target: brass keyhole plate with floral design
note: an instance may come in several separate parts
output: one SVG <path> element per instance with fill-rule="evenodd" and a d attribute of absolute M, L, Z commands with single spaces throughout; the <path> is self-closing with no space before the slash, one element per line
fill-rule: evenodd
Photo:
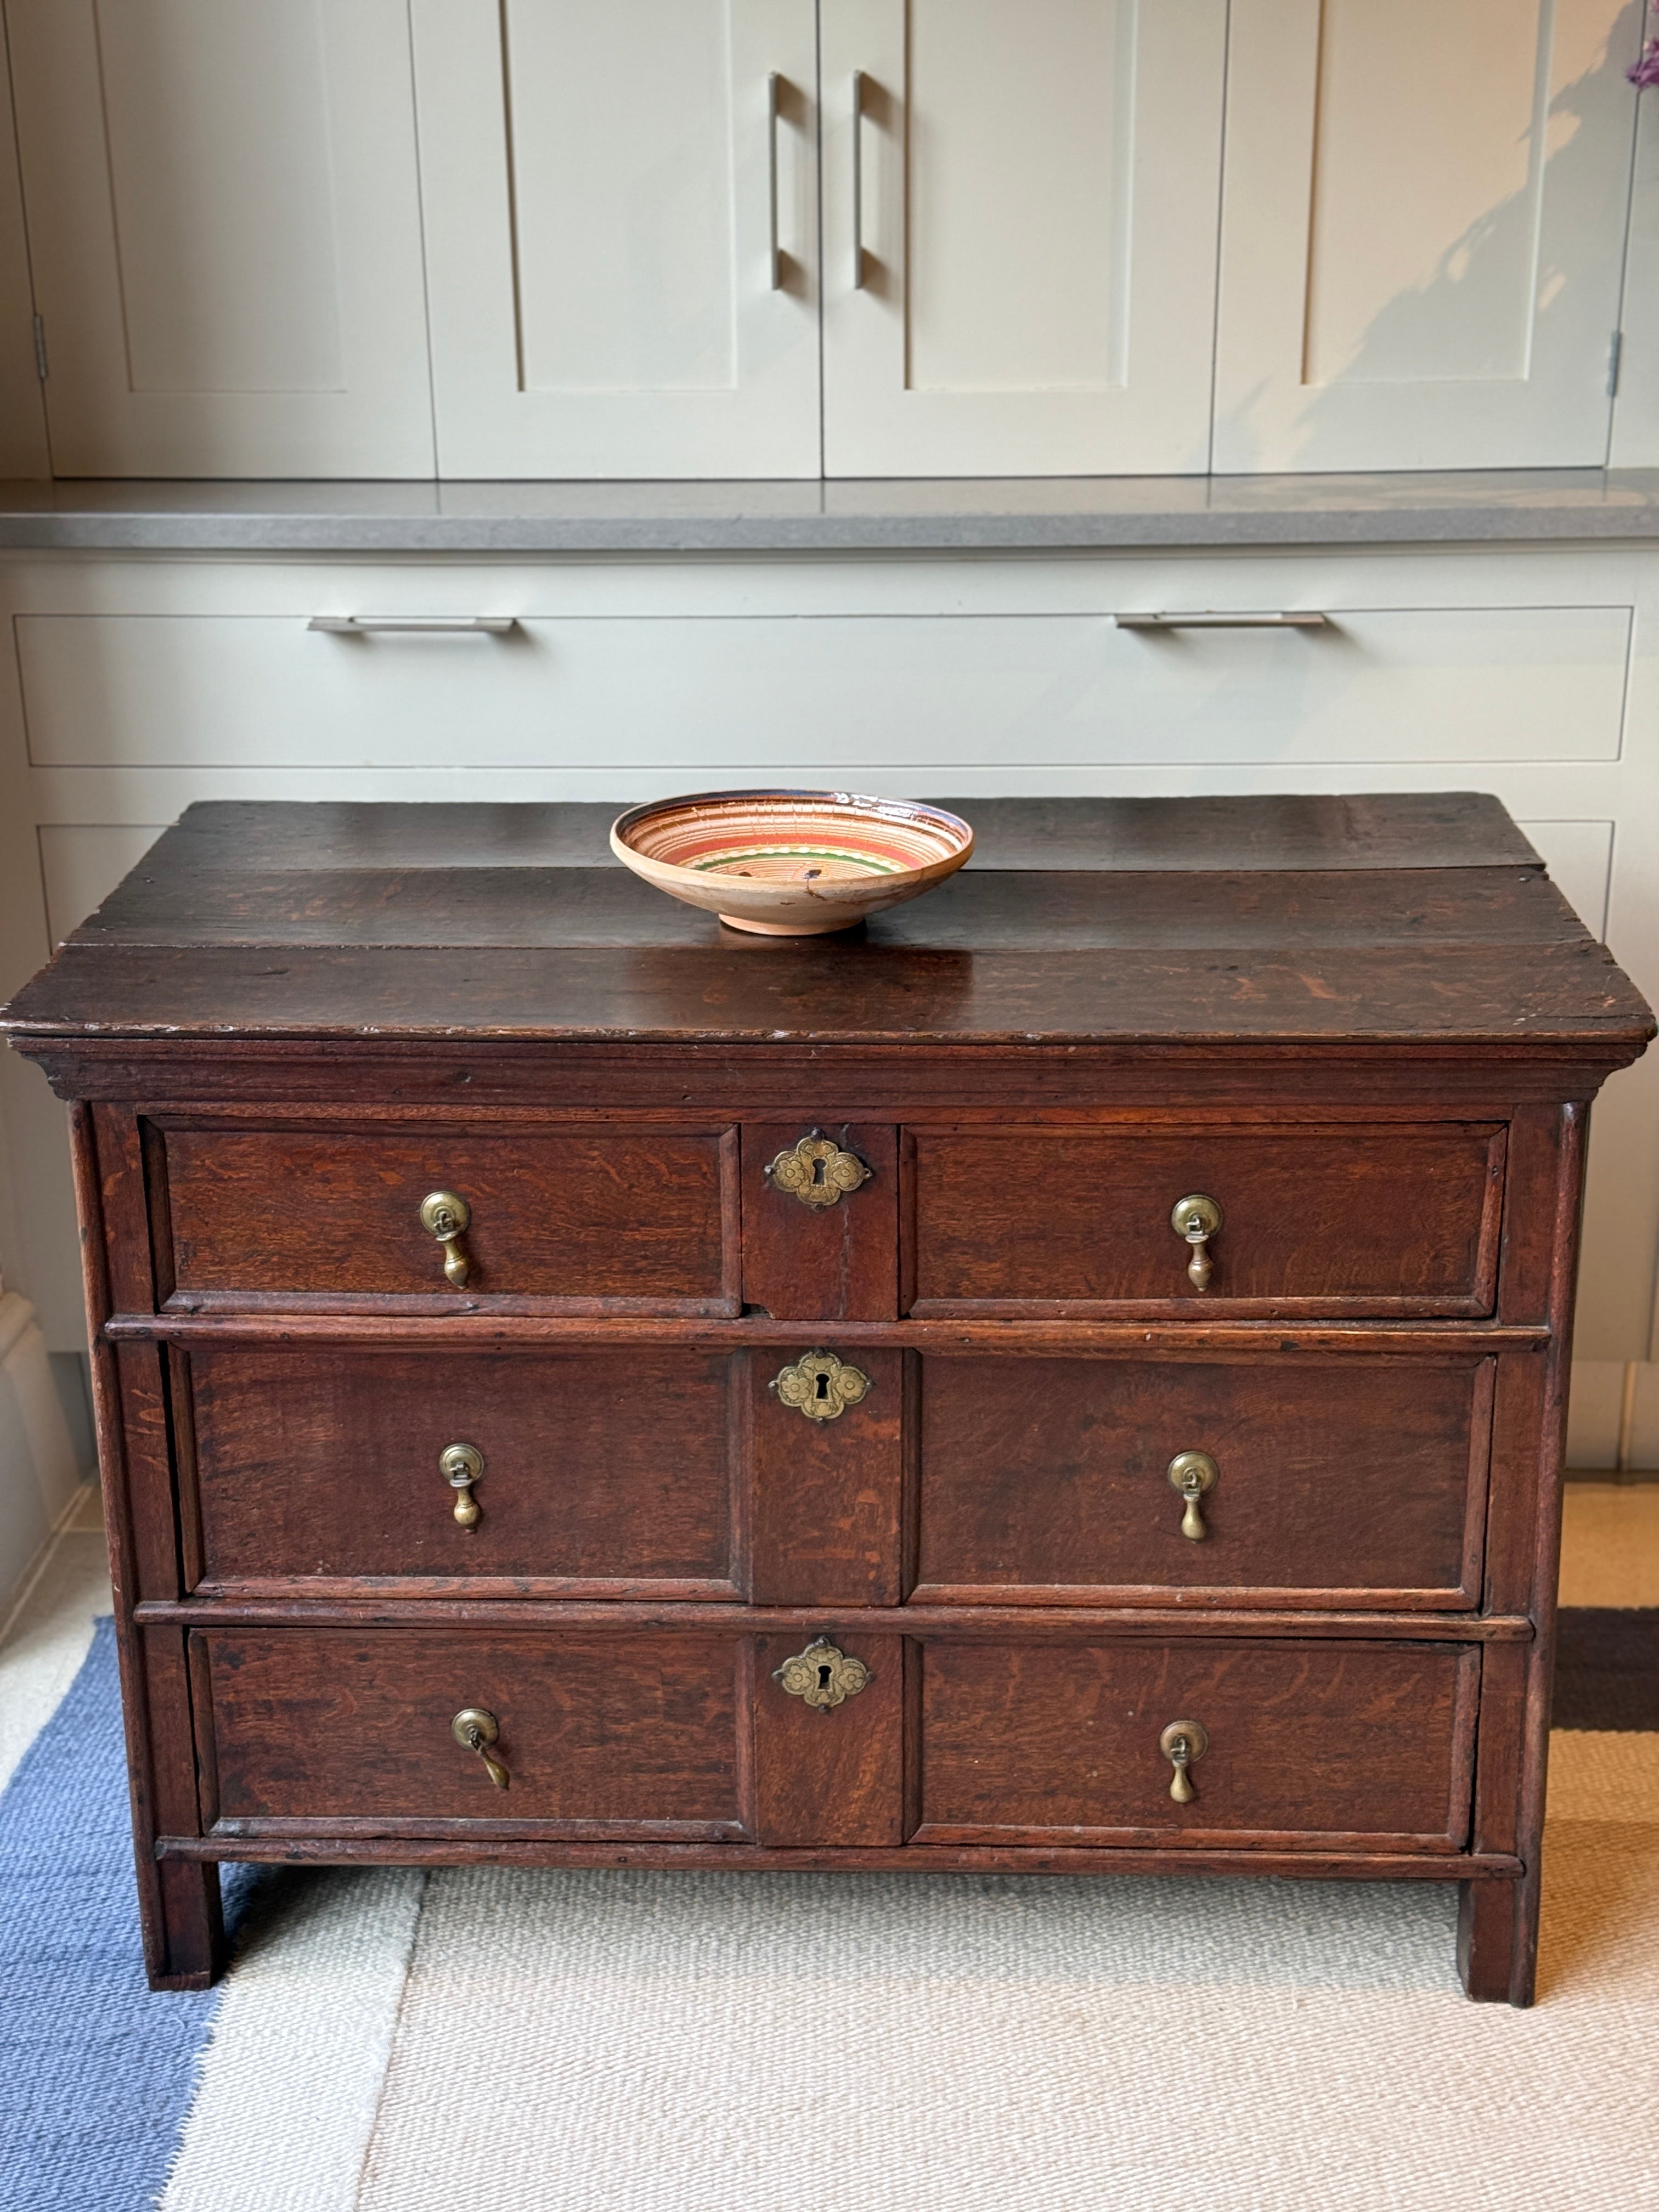
<path fill-rule="evenodd" d="M 869 1376 L 829 1351 L 814 1351 L 804 1353 L 797 1362 L 782 1369 L 769 1386 L 783 1405 L 794 1408 L 811 1420 L 826 1421 L 838 1418 L 848 1406 L 859 1403 L 873 1386 Z"/>
<path fill-rule="evenodd" d="M 787 1693 L 801 1698 L 808 1707 L 824 1714 L 860 1692 L 872 1677 L 865 1662 L 846 1654 L 822 1636 L 775 1669 L 772 1678 Z"/>
<path fill-rule="evenodd" d="M 864 1162 L 815 1128 L 772 1160 L 764 1171 L 775 1187 L 815 1210 L 830 1207 L 871 1177 L 871 1171 Z"/>

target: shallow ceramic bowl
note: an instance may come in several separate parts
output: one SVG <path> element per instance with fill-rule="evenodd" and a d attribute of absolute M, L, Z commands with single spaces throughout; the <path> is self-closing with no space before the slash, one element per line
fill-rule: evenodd
<path fill-rule="evenodd" d="M 695 794 L 657 802 L 624 812 L 611 827 L 611 845 L 618 858 L 638 875 L 678 900 L 715 913 L 727 927 L 757 934 L 793 937 L 848 929 L 871 915 L 918 896 L 962 866 L 974 848 L 972 829 L 952 813 L 916 803 L 830 792 L 756 790 Z"/>

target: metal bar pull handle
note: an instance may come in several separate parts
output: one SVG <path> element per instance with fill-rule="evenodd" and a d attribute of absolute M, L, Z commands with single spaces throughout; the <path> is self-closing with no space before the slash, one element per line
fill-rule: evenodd
<path fill-rule="evenodd" d="M 865 257 L 862 239 L 863 202 L 862 151 L 866 76 L 862 70 L 854 70 L 852 77 L 852 210 L 853 237 L 852 255 L 853 289 L 863 289 L 865 285 Z"/>
<path fill-rule="evenodd" d="M 784 289 L 780 242 L 778 135 L 780 94 L 780 73 L 774 71 L 768 77 L 768 138 L 769 245 L 769 283 L 771 291 Z"/>
<path fill-rule="evenodd" d="M 384 617 L 317 615 L 308 619 L 307 630 L 342 635 L 398 634 L 470 634 L 505 635 L 515 629 L 518 617 L 508 616 L 423 617 Z"/>
<path fill-rule="evenodd" d="M 1118 612 L 1112 617 L 1116 627 L 1135 629 L 1167 630 L 1194 629 L 1312 629 L 1332 626 L 1330 617 L 1320 611 L 1279 611 L 1255 612 Z"/>

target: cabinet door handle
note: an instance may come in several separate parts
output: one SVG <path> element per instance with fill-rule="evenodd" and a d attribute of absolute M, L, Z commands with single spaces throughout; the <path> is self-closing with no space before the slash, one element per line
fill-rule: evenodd
<path fill-rule="evenodd" d="M 852 265 L 854 289 L 865 289 L 865 259 L 862 241 L 862 146 L 866 73 L 854 70 L 852 77 L 852 210 L 853 229 Z"/>
<path fill-rule="evenodd" d="M 1332 626 L 1331 619 L 1325 612 L 1314 611 L 1284 611 L 1247 613 L 1196 612 L 1119 612 L 1112 617 L 1115 627 L 1135 629 L 1165 630 L 1195 629 L 1243 629 L 1285 628 L 1311 629 Z"/>
<path fill-rule="evenodd" d="M 780 73 L 774 71 L 768 77 L 768 94 L 769 248 L 769 289 L 775 292 L 783 289 L 779 233 L 779 190 L 778 139 Z"/>
<path fill-rule="evenodd" d="M 516 629 L 518 617 L 508 616 L 473 616 L 447 617 L 419 617 L 316 615 L 308 620 L 307 630 L 340 635 L 413 634 L 506 635 Z"/>

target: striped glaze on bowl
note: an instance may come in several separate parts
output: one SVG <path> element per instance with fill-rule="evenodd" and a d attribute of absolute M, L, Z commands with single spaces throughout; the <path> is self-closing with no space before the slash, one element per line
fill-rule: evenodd
<path fill-rule="evenodd" d="M 714 912 L 727 927 L 757 934 L 786 936 L 825 933 L 854 927 L 868 915 L 919 896 L 961 866 L 973 851 L 973 831 L 959 817 L 919 803 L 839 793 L 771 789 L 691 794 L 640 806 L 621 816 L 611 828 L 611 844 L 618 859 L 653 886 L 687 903 Z"/>

